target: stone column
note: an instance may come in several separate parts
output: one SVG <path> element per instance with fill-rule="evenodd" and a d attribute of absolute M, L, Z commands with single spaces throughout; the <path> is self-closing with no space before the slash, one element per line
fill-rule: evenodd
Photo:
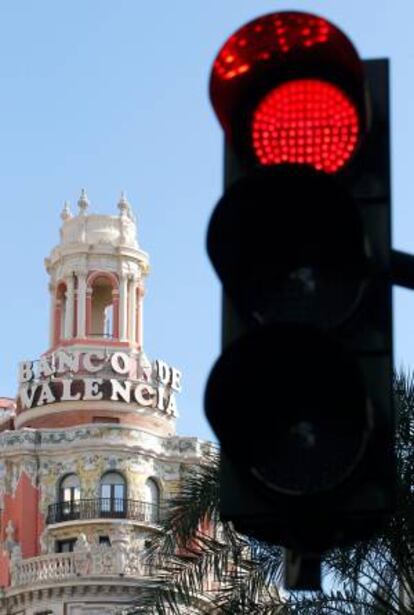
<path fill-rule="evenodd" d="M 61 299 L 55 297 L 54 308 L 54 345 L 58 344 L 61 338 L 61 316 L 62 304 Z"/>
<path fill-rule="evenodd" d="M 74 279 L 73 275 L 72 275 L 65 279 L 66 285 L 66 309 L 65 313 L 64 334 L 65 339 L 71 339 L 73 336 L 74 312 Z"/>
<path fill-rule="evenodd" d="M 77 275 L 78 282 L 77 295 L 77 338 L 86 338 L 86 273 L 80 271 Z"/>
<path fill-rule="evenodd" d="M 86 337 L 88 337 L 92 332 L 92 295 L 93 289 L 88 287 L 87 289 L 86 287 L 86 299 L 85 303 L 86 317 Z"/>
<path fill-rule="evenodd" d="M 49 346 L 52 347 L 55 342 L 55 326 L 54 319 L 55 313 L 54 315 L 55 309 L 54 311 L 55 305 L 55 289 L 54 285 L 50 283 L 48 287 L 50 295 L 50 311 L 49 334 Z"/>
<path fill-rule="evenodd" d="M 118 289 L 112 289 L 112 293 L 113 318 L 111 336 L 112 334 L 113 339 L 119 340 L 119 314 L 120 300 L 119 293 Z"/>
<path fill-rule="evenodd" d="M 128 337 L 127 336 L 128 312 L 128 279 L 126 275 L 121 275 L 120 281 L 119 292 L 119 335 L 120 341 L 127 341 Z"/>
<path fill-rule="evenodd" d="M 143 299 L 145 292 L 144 288 L 142 284 L 138 285 L 137 302 L 137 342 L 139 349 L 143 349 Z"/>
<path fill-rule="evenodd" d="M 137 279 L 134 275 L 130 280 L 128 293 L 129 297 L 129 315 L 128 319 L 129 323 L 128 330 L 128 335 L 130 342 L 136 343 L 136 306 L 137 284 Z"/>

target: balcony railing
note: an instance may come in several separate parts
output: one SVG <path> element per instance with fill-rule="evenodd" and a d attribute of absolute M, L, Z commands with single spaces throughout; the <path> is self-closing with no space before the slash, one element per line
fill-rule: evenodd
<path fill-rule="evenodd" d="M 61 501 L 48 506 L 47 524 L 51 524 L 74 520 L 84 520 L 102 518 L 127 519 L 149 524 L 159 524 L 160 520 L 160 511 L 159 506 L 151 503 L 136 500 L 113 498 L 97 498 L 93 499 L 83 499 L 71 501 Z"/>
<path fill-rule="evenodd" d="M 19 557 L 13 557 L 10 564 L 11 580 L 11 587 L 28 585 L 51 584 L 68 581 L 77 577 L 98 576 L 111 576 L 120 575 L 128 577 L 136 577 L 148 576 L 149 572 L 142 558 L 142 554 L 131 548 L 123 548 L 118 546 L 88 545 L 86 549 L 81 549 L 75 552 L 63 553 L 52 553 L 26 559 Z"/>

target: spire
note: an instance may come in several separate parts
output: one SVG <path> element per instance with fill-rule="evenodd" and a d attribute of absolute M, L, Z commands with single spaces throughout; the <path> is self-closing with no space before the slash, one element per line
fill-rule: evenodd
<path fill-rule="evenodd" d="M 132 211 L 132 207 L 127 199 L 125 191 L 122 191 L 121 194 L 118 204 L 118 207 L 120 211 L 120 217 L 124 216 L 128 217 L 131 221 L 135 222 L 135 217 Z"/>
<path fill-rule="evenodd" d="M 89 202 L 85 189 L 82 189 L 80 197 L 78 201 L 79 215 L 86 215 L 86 211 L 90 203 Z"/>
<path fill-rule="evenodd" d="M 125 191 L 121 191 L 121 195 L 117 205 L 120 211 L 120 215 L 127 215 L 129 211 L 130 207 L 130 205 L 127 199 Z"/>
<path fill-rule="evenodd" d="M 60 215 L 61 219 L 64 221 L 68 220 L 68 219 L 72 218 L 72 214 L 70 209 L 70 205 L 69 201 L 65 201 L 64 204 L 62 211 Z"/>

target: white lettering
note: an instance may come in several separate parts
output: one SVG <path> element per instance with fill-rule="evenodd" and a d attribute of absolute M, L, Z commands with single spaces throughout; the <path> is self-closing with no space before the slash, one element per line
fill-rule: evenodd
<path fill-rule="evenodd" d="M 63 373 L 66 371 L 79 372 L 79 358 L 80 352 L 73 352 L 72 355 L 60 350 L 57 354 L 57 367 L 56 369 L 57 373 Z"/>
<path fill-rule="evenodd" d="M 110 379 L 112 389 L 111 400 L 118 401 L 120 397 L 125 403 L 130 403 L 131 387 L 132 382 L 127 380 L 123 382 L 115 379 Z"/>
<path fill-rule="evenodd" d="M 52 403 L 56 401 L 56 399 L 52 392 L 48 383 L 42 383 L 41 388 L 38 400 L 36 405 L 39 406 L 45 404 Z"/>
<path fill-rule="evenodd" d="M 155 389 L 151 386 L 144 384 L 138 384 L 135 389 L 134 394 L 137 403 L 142 406 L 152 406 L 156 395 Z"/>
<path fill-rule="evenodd" d="M 81 397 L 81 393 L 79 392 L 75 394 L 72 395 L 71 388 L 73 381 L 68 379 L 63 379 L 61 380 L 63 387 L 62 393 L 60 401 L 76 401 L 80 399 Z"/>
<path fill-rule="evenodd" d="M 60 350 L 54 355 L 44 356 L 40 358 L 38 362 L 26 361 L 20 362 L 18 373 L 20 386 L 19 395 L 22 409 L 30 408 L 60 401 L 76 401 L 83 400 L 88 401 L 101 400 L 104 396 L 103 384 L 110 385 L 110 400 L 128 403 L 134 401 L 141 406 L 155 408 L 173 416 L 177 416 L 177 407 L 175 397 L 172 391 L 181 391 L 181 372 L 161 360 L 155 361 L 149 374 L 149 380 L 155 371 L 156 384 L 152 385 L 148 383 L 133 380 L 113 378 L 109 380 L 95 377 L 80 379 L 76 381 L 68 377 L 56 380 L 55 383 L 61 383 L 61 390 L 57 396 L 52 384 L 44 381 L 54 374 L 68 372 L 78 372 L 80 368 L 90 373 L 95 374 L 104 368 L 108 360 L 108 354 L 102 350 L 91 351 L 86 353 L 76 352 L 70 353 Z M 136 374 L 128 354 L 123 352 L 114 352 L 109 359 L 111 368 L 116 374 L 125 375 Z M 75 382 L 83 383 L 83 387 L 79 389 Z M 28 385 L 33 379 L 37 384 Z"/>
<path fill-rule="evenodd" d="M 21 387 L 19 391 L 19 395 L 21 400 L 22 410 L 27 409 L 32 407 L 34 399 L 35 394 L 39 386 L 40 385 L 34 385 L 30 386 L 26 385 L 26 386 Z"/>
<path fill-rule="evenodd" d="M 42 357 L 39 361 L 37 370 L 38 376 L 39 377 L 47 377 L 51 376 L 54 372 L 54 371 L 51 367 L 47 359 L 47 358 Z"/>
<path fill-rule="evenodd" d="M 121 352 L 117 352 L 111 355 L 111 365 L 113 370 L 117 373 L 123 375 L 128 374 L 130 369 L 129 358 L 127 354 Z"/>
<path fill-rule="evenodd" d="M 89 372 L 98 372 L 103 366 L 92 361 L 94 359 L 101 362 L 105 360 L 105 353 L 102 351 L 96 351 L 94 352 L 89 352 L 84 354 L 83 363 L 85 369 Z"/>
<path fill-rule="evenodd" d="M 170 383 L 170 371 L 171 371 L 169 367 L 165 362 L 161 360 L 157 360 L 155 363 L 156 370 L 156 374 L 158 379 L 162 384 L 166 385 Z"/>
<path fill-rule="evenodd" d="M 84 392 L 83 399 L 88 401 L 93 400 L 101 400 L 103 396 L 103 393 L 99 391 L 99 387 L 103 381 L 102 379 L 93 379 L 85 378 L 84 381 Z"/>
<path fill-rule="evenodd" d="M 171 368 L 171 386 L 175 391 L 180 392 L 181 390 L 181 379 L 182 375 L 180 371 L 174 368 Z"/>
<path fill-rule="evenodd" d="M 18 375 L 19 381 L 20 382 L 28 382 L 32 380 L 34 376 L 33 367 L 33 362 L 31 361 L 24 361 L 19 363 Z"/>
<path fill-rule="evenodd" d="M 157 388 L 157 401 L 156 405 L 157 409 L 162 410 L 160 411 L 165 411 L 165 389 L 162 385 Z"/>
<path fill-rule="evenodd" d="M 169 398 L 167 407 L 166 408 L 166 413 L 176 417 L 178 413 L 177 412 L 177 406 L 174 393 L 171 393 Z"/>

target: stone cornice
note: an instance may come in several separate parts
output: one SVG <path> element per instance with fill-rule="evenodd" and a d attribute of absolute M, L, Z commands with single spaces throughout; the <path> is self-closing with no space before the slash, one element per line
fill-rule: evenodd
<path fill-rule="evenodd" d="M 97 596 L 104 594 L 111 594 L 117 603 L 116 597 L 120 598 L 119 602 L 123 602 L 127 600 L 129 596 L 134 596 L 138 594 L 142 588 L 147 587 L 151 584 L 157 582 L 147 577 L 139 578 L 114 576 L 113 577 L 103 576 L 90 576 L 84 579 L 81 577 L 71 580 L 58 582 L 58 581 L 42 583 L 38 582 L 34 585 L 23 588 L 21 587 L 11 587 L 3 590 L 3 594 L 0 598 L 0 607 L 5 607 L 7 603 L 23 604 L 37 600 L 47 599 L 58 599 L 64 596 L 76 597 Z"/>
<path fill-rule="evenodd" d="M 54 248 L 47 259 L 47 268 L 53 268 L 57 262 L 76 259 L 81 261 L 83 256 L 97 256 L 114 257 L 117 259 L 126 257 L 137 262 L 142 265 L 148 268 L 148 253 L 140 249 L 129 246 L 125 246 L 91 245 L 83 243 L 74 243 L 66 246 L 59 246 Z"/>
<path fill-rule="evenodd" d="M 4 458 L 26 455 L 62 455 L 62 453 L 119 450 L 134 454 L 153 456 L 160 460 L 190 463 L 199 459 L 212 445 L 206 441 L 193 437 L 170 436 L 165 438 L 151 434 L 135 428 L 122 425 L 107 425 L 87 424 L 81 426 L 63 429 L 42 429 L 37 430 L 26 428 L 14 431 L 5 431 L 0 434 L 0 456 Z"/>
<path fill-rule="evenodd" d="M 161 420 L 167 424 L 172 425 L 174 429 L 175 419 L 172 415 L 167 415 L 165 412 L 152 407 L 145 407 L 141 406 L 136 403 L 127 403 L 119 401 L 103 400 L 99 400 L 99 408 L 97 408 L 97 401 L 93 400 L 89 401 L 80 400 L 74 401 L 59 401 L 42 406 L 38 406 L 20 411 L 15 420 L 16 428 L 20 428 L 22 424 L 24 424 L 34 419 L 45 416 L 52 417 L 53 415 L 70 411 L 89 410 L 95 413 L 104 410 L 108 410 L 117 413 L 133 413 L 145 417 L 150 417 L 154 416 Z M 141 430 L 145 433 L 145 428 Z M 152 432 L 148 431 L 149 435 Z"/>

